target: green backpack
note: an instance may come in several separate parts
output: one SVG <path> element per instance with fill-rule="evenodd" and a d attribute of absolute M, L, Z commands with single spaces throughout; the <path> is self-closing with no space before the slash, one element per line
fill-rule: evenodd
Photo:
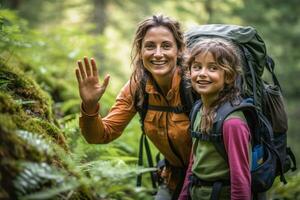
<path fill-rule="evenodd" d="M 249 127 L 253 127 L 257 130 L 253 136 L 257 140 L 253 143 L 252 155 L 258 154 L 257 149 L 263 149 L 264 160 L 267 160 L 266 156 L 272 154 L 274 159 L 276 159 L 275 166 L 271 166 L 272 162 L 268 164 L 264 163 L 256 167 L 261 168 L 259 177 L 254 174 L 254 169 L 251 173 L 252 177 L 252 190 L 259 192 L 263 192 L 269 189 L 272 185 L 275 177 L 269 177 L 273 181 L 268 181 L 268 185 L 264 185 L 264 183 L 254 184 L 263 174 L 263 167 L 268 167 L 275 170 L 274 176 L 280 175 L 281 181 L 285 183 L 284 173 L 290 170 L 296 170 L 296 162 L 295 157 L 291 150 L 287 145 L 287 137 L 288 121 L 286 112 L 284 106 L 283 99 L 279 82 L 274 72 L 274 63 L 271 57 L 267 55 L 265 43 L 253 27 L 248 26 L 246 27 L 234 25 L 211 24 L 194 27 L 186 33 L 187 48 L 190 49 L 199 41 L 208 38 L 222 38 L 231 41 L 239 48 L 242 65 L 243 75 L 239 78 L 238 83 L 243 99 L 240 107 L 235 107 L 222 105 L 217 112 L 218 113 L 220 109 L 219 118 L 215 120 L 213 126 L 214 134 L 222 134 L 222 124 L 227 115 L 236 110 L 242 110 L 247 120 Z M 222 139 L 222 142 L 216 143 L 212 141 L 217 150 L 227 162 L 227 156 Z M 264 80 L 262 76 L 265 69 L 271 74 L 273 83 L 271 84 Z M 192 125 L 195 113 L 192 112 L 190 117 Z M 196 133 L 191 133 L 193 137 L 198 137 Z"/>

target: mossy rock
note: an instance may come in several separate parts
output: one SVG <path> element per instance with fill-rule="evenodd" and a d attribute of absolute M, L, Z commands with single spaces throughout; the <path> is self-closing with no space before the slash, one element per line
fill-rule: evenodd
<path fill-rule="evenodd" d="M 52 102 L 50 97 L 27 75 L 22 72 L 15 67 L 9 67 L 3 64 L 0 69 L 0 90 L 9 93 L 16 102 L 22 106 L 22 107 L 27 113 L 49 121 L 53 121 L 52 111 L 51 110 L 51 106 Z"/>

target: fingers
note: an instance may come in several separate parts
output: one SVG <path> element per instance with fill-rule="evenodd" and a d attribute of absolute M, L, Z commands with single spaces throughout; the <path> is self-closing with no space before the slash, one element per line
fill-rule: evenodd
<path fill-rule="evenodd" d="M 110 76 L 111 75 L 107 74 L 104 79 L 103 82 L 103 86 L 106 88 L 109 82 Z"/>
<path fill-rule="evenodd" d="M 92 57 L 91 60 L 92 70 L 91 72 L 90 62 L 89 64 L 89 59 L 86 57 L 85 56 L 83 60 L 84 64 L 85 65 L 83 65 L 81 60 L 78 60 L 77 63 L 79 70 L 78 72 L 75 73 L 78 73 L 79 72 L 79 76 L 80 75 L 82 79 L 77 79 L 79 80 L 83 80 L 90 76 L 97 76 L 98 74 L 95 60 Z M 77 74 L 75 75 L 77 76 Z"/>
<path fill-rule="evenodd" d="M 84 59 L 86 74 L 87 76 L 91 76 L 91 70 L 89 62 L 89 59 L 86 57 L 84 57 Z"/>
<path fill-rule="evenodd" d="M 109 83 L 110 75 L 107 74 L 104 79 L 101 87 L 102 93 L 104 93 Z"/>
<path fill-rule="evenodd" d="M 95 58 L 91 58 L 92 71 L 92 75 L 95 76 L 99 75 L 98 74 L 95 60 L 93 59 Z"/>
<path fill-rule="evenodd" d="M 77 80 L 79 85 L 80 84 L 81 84 L 82 81 L 79 69 L 77 68 L 75 71 Z"/>
<path fill-rule="evenodd" d="M 84 69 L 83 68 L 82 62 L 80 61 L 81 60 L 77 61 L 77 63 L 81 77 L 83 80 L 86 79 L 86 74 Z"/>

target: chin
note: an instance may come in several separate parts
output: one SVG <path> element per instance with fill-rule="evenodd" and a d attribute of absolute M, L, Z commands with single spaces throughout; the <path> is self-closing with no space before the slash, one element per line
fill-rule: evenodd
<path fill-rule="evenodd" d="M 155 76 L 165 76 L 170 74 L 172 72 L 160 70 L 158 71 L 154 71 L 151 73 Z"/>

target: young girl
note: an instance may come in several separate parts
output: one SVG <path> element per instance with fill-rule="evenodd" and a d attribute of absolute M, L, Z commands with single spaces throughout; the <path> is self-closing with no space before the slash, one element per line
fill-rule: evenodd
<path fill-rule="evenodd" d="M 192 199 L 202 200 L 203 199 L 217 199 L 246 200 L 251 199 L 251 187 L 250 164 L 249 158 L 250 154 L 250 141 L 251 137 L 248 125 L 241 111 L 236 111 L 226 118 L 223 125 L 223 142 L 227 153 L 228 163 L 219 153 L 212 142 L 193 138 L 193 148 L 187 173 L 184 186 L 179 199 L 188 199 L 189 194 Z M 240 62 L 236 46 L 225 40 L 224 39 L 205 39 L 199 42 L 192 48 L 188 62 L 193 89 L 201 96 L 202 105 L 196 117 L 192 130 L 200 132 L 203 134 L 210 134 L 216 114 L 217 109 L 226 102 L 239 103 L 239 91 L 235 84 L 237 77 L 241 73 Z"/>

